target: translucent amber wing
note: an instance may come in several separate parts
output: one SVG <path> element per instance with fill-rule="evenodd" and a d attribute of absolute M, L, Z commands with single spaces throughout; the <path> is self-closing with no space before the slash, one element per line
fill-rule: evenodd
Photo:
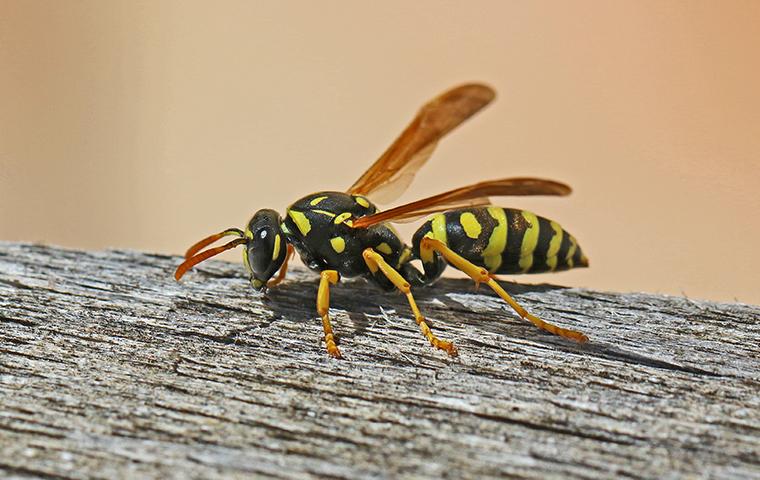
<path fill-rule="evenodd" d="M 371 167 L 348 189 L 347 193 L 364 195 L 382 203 L 394 200 L 408 187 L 417 171 L 424 165 L 432 153 L 438 141 L 449 132 L 479 111 L 494 99 L 496 93 L 488 86 L 477 84 L 466 84 L 446 91 L 422 107 L 414 119 L 393 143 Z"/>
<path fill-rule="evenodd" d="M 356 219 L 353 223 L 354 228 L 365 228 L 382 222 L 401 222 L 437 212 L 469 206 L 490 204 L 489 196 L 511 196 L 550 195 L 563 196 L 571 193 L 571 189 L 568 185 L 550 180 L 534 178 L 508 178 L 498 180 L 486 181 L 459 188 L 378 213 Z"/>

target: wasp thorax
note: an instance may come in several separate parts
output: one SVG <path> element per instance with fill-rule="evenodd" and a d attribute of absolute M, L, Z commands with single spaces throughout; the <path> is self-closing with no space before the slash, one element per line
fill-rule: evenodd
<path fill-rule="evenodd" d="M 281 266 L 287 254 L 286 240 L 280 226 L 281 218 L 276 211 L 269 209 L 262 209 L 257 212 L 249 222 L 245 232 L 247 240 L 245 255 L 245 263 L 251 274 L 251 280 L 253 287 L 260 290 L 264 288 L 267 282 Z"/>

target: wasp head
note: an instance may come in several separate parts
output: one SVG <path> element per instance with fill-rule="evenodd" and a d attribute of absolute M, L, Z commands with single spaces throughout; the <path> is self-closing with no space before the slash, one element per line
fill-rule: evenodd
<path fill-rule="evenodd" d="M 258 290 L 263 290 L 269 280 L 282 265 L 287 255 L 287 241 L 281 229 L 281 217 L 276 211 L 269 209 L 261 209 L 250 220 L 244 233 L 247 240 L 244 253 L 244 261 L 251 276 L 251 285 Z"/>
<path fill-rule="evenodd" d="M 269 209 L 262 209 L 257 212 L 248 223 L 245 231 L 235 228 L 231 228 L 210 236 L 194 244 L 185 254 L 185 260 L 176 270 L 174 277 L 178 280 L 193 266 L 213 256 L 240 245 L 244 245 L 244 262 L 251 276 L 251 285 L 258 290 L 262 290 L 266 287 L 267 282 L 282 265 L 288 254 L 287 241 L 280 227 L 281 219 L 276 211 Z M 227 236 L 239 237 L 224 245 L 204 250 L 203 249 L 218 240 Z"/>

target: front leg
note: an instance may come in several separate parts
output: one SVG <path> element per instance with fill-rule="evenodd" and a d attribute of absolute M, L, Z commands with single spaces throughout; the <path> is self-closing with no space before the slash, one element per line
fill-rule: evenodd
<path fill-rule="evenodd" d="M 283 281 L 287 273 L 288 265 L 289 260 L 293 257 L 294 253 L 294 247 L 290 244 L 288 244 L 287 249 L 287 253 L 284 261 L 282 265 L 279 270 L 278 274 L 276 278 L 271 280 L 267 283 L 267 287 L 271 288 L 277 285 Z"/>
<path fill-rule="evenodd" d="M 324 337 L 327 351 L 333 358 L 341 359 L 342 356 L 336 344 L 329 316 L 329 305 L 330 301 L 329 294 L 329 288 L 330 284 L 337 284 L 340 278 L 338 272 L 334 270 L 325 270 L 320 273 L 321 277 L 317 297 L 317 310 L 322 319 L 322 322 L 325 335 Z"/>

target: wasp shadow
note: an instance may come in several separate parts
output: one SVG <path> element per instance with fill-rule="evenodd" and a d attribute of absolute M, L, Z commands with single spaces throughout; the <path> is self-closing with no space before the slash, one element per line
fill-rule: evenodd
<path fill-rule="evenodd" d="M 433 285 L 413 288 L 414 298 L 431 328 L 438 324 L 447 324 L 453 326 L 471 326 L 476 329 L 484 329 L 498 334 L 514 336 L 514 325 L 525 326 L 531 340 L 562 347 L 568 341 L 539 330 L 509 311 L 500 310 L 476 311 L 450 297 L 450 294 L 485 294 L 494 297 L 496 301 L 503 302 L 496 294 L 486 287 L 476 292 L 472 281 L 461 279 L 441 279 Z M 349 331 L 344 324 L 336 332 L 337 336 L 346 339 L 365 334 L 370 324 L 383 323 L 388 311 L 394 311 L 397 316 L 411 318 L 410 328 L 417 329 L 409 304 L 405 296 L 397 290 L 385 291 L 369 281 L 359 278 L 346 280 L 330 287 L 330 307 L 333 312 L 331 316 L 335 324 L 343 310 L 353 326 Z M 299 279 L 285 282 L 266 293 L 266 304 L 277 315 L 284 318 L 293 318 L 294 313 L 305 320 L 312 321 L 316 316 L 316 299 L 319 279 Z M 501 282 L 510 294 L 541 293 L 569 288 L 549 284 L 529 285 Z M 505 315 L 515 319 L 513 326 L 502 320 Z M 300 306 L 296 312 L 293 307 L 294 303 Z"/>

